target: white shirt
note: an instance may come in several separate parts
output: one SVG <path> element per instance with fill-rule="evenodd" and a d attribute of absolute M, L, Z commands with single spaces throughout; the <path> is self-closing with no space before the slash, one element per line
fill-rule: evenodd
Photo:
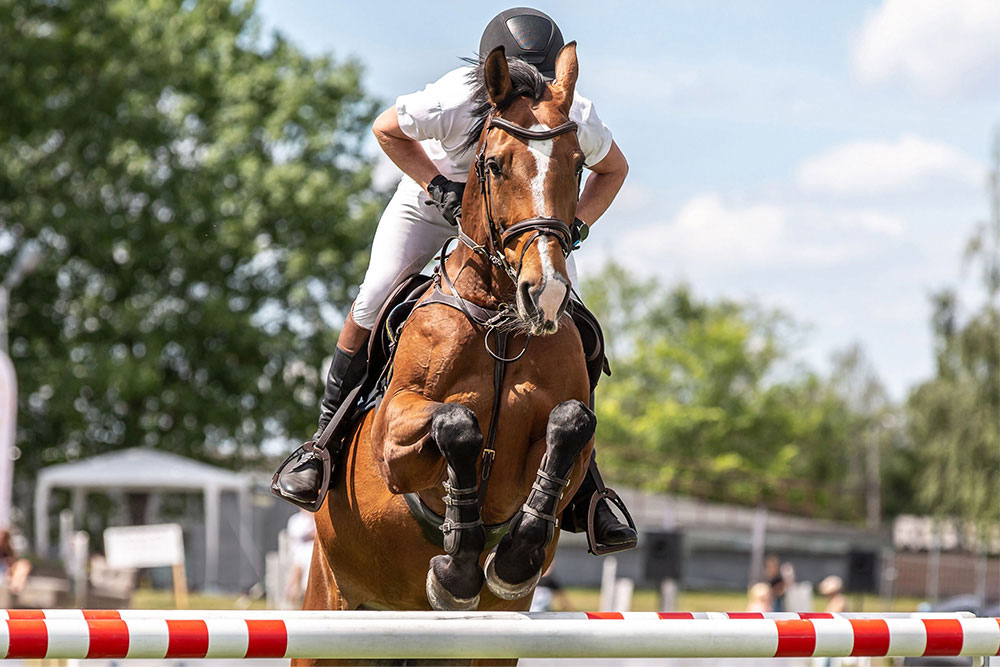
<path fill-rule="evenodd" d="M 475 149 L 462 149 L 468 133 L 474 124 L 472 95 L 473 87 L 467 78 L 473 67 L 465 66 L 449 72 L 420 91 L 398 97 L 395 104 L 400 129 L 409 137 L 420 142 L 424 150 L 441 173 L 450 180 L 465 182 L 475 155 Z M 586 158 L 586 165 L 591 166 L 601 161 L 607 154 L 612 144 L 612 132 L 599 118 L 592 102 L 576 92 L 570 112 L 570 119 L 578 123 L 577 138 Z"/>

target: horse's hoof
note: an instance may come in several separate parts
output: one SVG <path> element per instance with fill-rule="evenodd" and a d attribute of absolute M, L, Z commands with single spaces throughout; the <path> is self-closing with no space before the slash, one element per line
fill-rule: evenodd
<path fill-rule="evenodd" d="M 510 584 L 504 581 L 497 575 L 494 565 L 496 552 L 494 551 L 489 554 L 485 563 L 485 576 L 488 589 L 497 597 L 506 600 L 516 600 L 524 597 L 533 591 L 541 577 L 542 573 L 540 569 L 533 577 L 520 584 Z"/>
<path fill-rule="evenodd" d="M 480 599 L 479 593 L 471 598 L 458 598 L 454 596 L 439 582 L 432 569 L 428 569 L 428 573 L 425 586 L 426 596 L 433 609 L 437 611 L 473 611 L 477 609 Z"/>

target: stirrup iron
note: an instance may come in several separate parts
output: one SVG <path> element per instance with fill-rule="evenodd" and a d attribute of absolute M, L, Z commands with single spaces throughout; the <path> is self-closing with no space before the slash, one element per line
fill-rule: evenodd
<path fill-rule="evenodd" d="M 297 449 L 284 460 L 272 477 L 271 486 L 271 493 L 301 508 L 314 513 L 320 509 L 328 492 L 332 471 L 332 458 L 326 447 L 317 447 L 317 441 L 309 441 Z M 302 457 L 302 453 L 312 454 L 319 459 L 322 472 L 320 485 L 316 500 L 311 503 L 305 503 L 281 493 L 278 481 L 280 474 L 290 465 Z"/>
<path fill-rule="evenodd" d="M 595 515 L 598 504 L 601 500 L 606 500 L 617 507 L 623 514 L 630 528 L 636 530 L 634 522 L 624 503 L 613 489 L 606 487 L 601 488 L 593 493 L 589 504 L 587 518 L 587 530 L 588 550 L 591 554 L 600 556 L 632 549 L 637 546 L 637 540 L 618 545 L 602 545 L 597 541 L 595 533 Z"/>

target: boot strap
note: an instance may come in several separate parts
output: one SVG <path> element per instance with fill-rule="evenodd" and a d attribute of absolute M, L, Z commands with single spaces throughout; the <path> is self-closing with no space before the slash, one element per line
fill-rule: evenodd
<path fill-rule="evenodd" d="M 446 479 L 442 484 L 442 485 L 448 495 L 454 498 L 464 496 L 470 496 L 468 495 L 476 496 L 479 488 L 478 484 L 471 487 L 463 488 L 453 487 Z"/>
<path fill-rule="evenodd" d="M 564 497 L 564 487 L 559 488 L 556 490 L 550 490 L 545 488 L 536 481 L 532 485 L 532 489 L 550 497 L 560 500 Z"/>
<path fill-rule="evenodd" d="M 558 527 L 558 518 L 553 514 L 548 514 L 537 510 L 525 503 L 522 507 L 522 512 L 529 514 L 552 524 Z"/>
<path fill-rule="evenodd" d="M 458 498 L 454 498 L 449 495 L 445 495 L 442 499 L 446 506 L 465 506 L 478 505 L 478 497 Z"/>
<path fill-rule="evenodd" d="M 441 524 L 440 529 L 446 535 L 455 530 L 474 528 L 483 525 L 481 518 L 475 521 L 465 522 L 456 522 L 446 518 Z"/>
<path fill-rule="evenodd" d="M 545 480 L 553 483 L 563 487 L 567 486 L 571 480 L 558 477 L 554 475 L 550 475 L 540 468 L 536 473 L 537 477 L 539 477 Z"/>
<path fill-rule="evenodd" d="M 443 486 L 446 492 L 442 499 L 446 506 L 465 506 L 478 505 L 478 484 L 471 487 L 463 488 L 454 487 L 445 479 Z"/>

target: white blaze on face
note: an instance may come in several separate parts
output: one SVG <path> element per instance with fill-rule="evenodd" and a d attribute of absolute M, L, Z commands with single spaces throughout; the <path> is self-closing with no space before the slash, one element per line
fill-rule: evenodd
<path fill-rule="evenodd" d="M 539 255 L 542 267 L 542 274 L 544 278 L 544 287 L 537 299 L 537 305 L 546 320 L 552 322 L 557 321 L 558 311 L 564 300 L 567 289 L 566 280 L 556 272 L 549 254 L 551 246 L 546 237 L 540 236 L 536 240 Z"/>
<path fill-rule="evenodd" d="M 547 321 L 555 321 L 566 294 L 568 280 L 556 272 L 550 255 L 551 245 L 546 237 L 540 236 L 535 241 L 540 259 L 544 284 L 542 293 L 538 295 L 536 304 Z M 553 216 L 545 197 L 545 183 L 550 166 L 553 147 L 552 139 L 545 140 L 528 140 L 527 146 L 536 163 L 536 173 L 530 183 L 536 216 L 547 217 Z M 546 125 L 537 123 L 529 129 L 538 131 L 551 129 Z"/>
<path fill-rule="evenodd" d="M 552 139 L 545 140 L 528 140 L 527 146 L 536 163 L 536 174 L 531 180 L 531 189 L 536 211 L 536 215 L 546 217 L 551 215 L 548 209 L 545 199 L 545 182 L 549 169 L 553 147 Z M 542 124 L 536 124 L 529 129 L 535 131 L 549 130 L 549 126 Z"/>

